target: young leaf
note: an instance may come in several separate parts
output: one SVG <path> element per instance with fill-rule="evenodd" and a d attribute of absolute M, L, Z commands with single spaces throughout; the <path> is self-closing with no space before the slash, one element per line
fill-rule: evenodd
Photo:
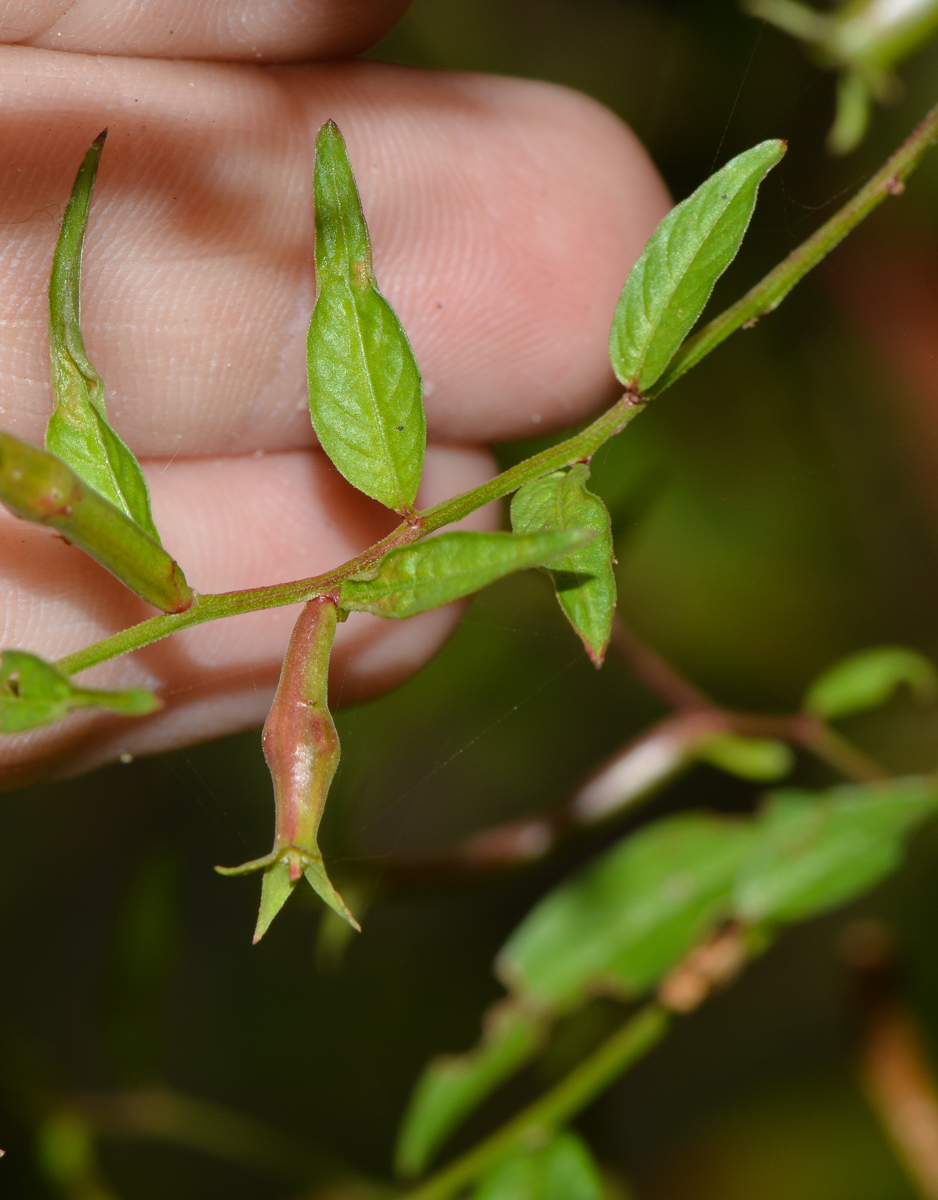
<path fill-rule="evenodd" d="M 541 1148 L 518 1151 L 500 1162 L 483 1177 L 472 1196 L 472 1200 L 603 1200 L 605 1191 L 599 1171 L 588 1148 L 581 1138 L 570 1132 L 562 1132 Z"/>
<path fill-rule="evenodd" d="M 341 586 L 339 608 L 352 611 L 367 611 L 386 618 L 406 618 L 472 594 L 503 576 L 515 571 L 545 564 L 584 545 L 594 534 L 586 529 L 529 534 L 455 532 L 434 537 L 388 552 L 368 578 L 346 580 Z"/>
<path fill-rule="evenodd" d="M 337 622 L 337 609 L 330 599 L 319 596 L 308 602 L 299 616 L 285 656 L 277 691 L 262 734 L 263 751 L 273 779 L 276 817 L 274 847 L 268 855 L 232 868 L 215 867 L 223 875 L 240 875 L 263 869 L 261 905 L 253 940 L 255 944 L 261 939 L 303 875 L 325 903 L 357 930 L 361 928 L 328 878 L 318 844 L 318 831 L 330 787 L 339 763 L 340 749 L 338 735 L 328 707 L 328 665 Z"/>
<path fill-rule="evenodd" d="M 610 338 L 610 356 L 615 373 L 623 385 L 644 393 L 655 383 L 704 308 L 716 282 L 736 256 L 754 209 L 758 188 L 765 175 L 780 161 L 787 147 L 783 141 L 769 140 L 737 156 L 664 217 L 630 272 L 615 311 Z"/>
<path fill-rule="evenodd" d="M 591 529 L 596 535 L 592 541 L 551 564 L 550 571 L 560 606 L 580 637 L 594 665 L 601 666 L 610 637 L 616 602 L 616 585 L 611 522 L 604 501 L 586 489 L 590 469 L 584 464 L 578 464 L 567 471 L 557 472 L 523 486 L 511 500 L 511 526 L 516 533 L 525 534 L 554 529 Z"/>
<path fill-rule="evenodd" d="M 878 707 L 886 702 L 898 687 L 907 684 L 921 700 L 933 700 L 938 694 L 938 675 L 932 663 L 922 655 L 902 647 L 879 647 L 866 650 L 841 660 L 818 678 L 807 693 L 804 706 L 809 713 L 822 719 L 830 720 Z"/>
<path fill-rule="evenodd" d="M 419 1079 L 402 1122 L 396 1150 L 396 1167 L 405 1176 L 417 1175 L 423 1170 L 456 1126 L 496 1088 L 529 1060 L 541 1046 L 545 1033 L 543 1020 L 516 1003 L 506 1001 L 497 1005 L 488 1015 L 480 1045 L 465 1054 L 442 1056 L 431 1061 Z"/>
<path fill-rule="evenodd" d="M 336 125 L 330 121 L 321 128 L 317 140 L 314 180 L 316 219 L 315 249 L 317 297 L 309 329 L 307 353 L 310 413 L 321 446 L 345 478 L 360 491 L 401 513 L 412 509 L 421 476 L 426 440 L 426 427 L 419 370 L 406 334 L 393 308 L 379 292 L 373 271 L 370 240 L 345 143 Z"/>
<path fill-rule="evenodd" d="M 151 515 L 148 487 L 136 458 L 109 424 L 105 405 L 103 381 L 88 359 L 80 327 L 80 281 L 82 250 L 96 174 L 107 131 L 97 137 L 83 160 L 65 210 L 54 255 L 49 292 L 49 331 L 52 383 L 55 407 L 46 429 L 45 446 L 69 465 L 82 479 L 136 523 L 158 544 L 160 540 Z"/>
<path fill-rule="evenodd" d="M 695 749 L 696 757 L 738 777 L 756 782 L 775 782 L 790 773 L 794 765 L 794 754 L 786 744 L 773 739 L 751 738 L 728 734 L 719 734 L 706 739 L 699 743 Z"/>
<path fill-rule="evenodd" d="M 52 664 L 28 652 L 6 649 L 0 656 L 0 734 L 16 733 L 58 720 L 77 709 L 100 708 L 131 716 L 142 716 L 161 708 L 159 700 L 149 691 L 137 688 L 120 691 L 109 691 L 78 687 Z"/>
<path fill-rule="evenodd" d="M 744 921 L 777 923 L 800 920 L 857 897 L 897 867 L 903 853 L 903 835 L 938 809 L 938 786 L 929 778 L 910 778 L 874 784 L 837 787 L 821 795 L 798 791 L 782 791 L 771 796 L 757 823 L 757 839 L 739 874 L 735 890 L 735 912 Z"/>
<path fill-rule="evenodd" d="M 149 603 L 168 612 L 184 612 L 193 602 L 193 593 L 176 561 L 136 523 L 92 488 L 54 454 L 0 430 L 0 501 L 17 516 L 53 529 L 91 557 Z"/>
<path fill-rule="evenodd" d="M 743 823 L 693 813 L 658 822 L 627 838 L 578 875 L 551 891 L 516 929 L 496 959 L 496 972 L 511 990 L 537 1007 L 558 1010 L 570 1008 L 595 991 L 635 996 L 653 986 L 669 968 L 682 959 L 729 912 L 735 875 L 751 844 L 752 833 Z"/>

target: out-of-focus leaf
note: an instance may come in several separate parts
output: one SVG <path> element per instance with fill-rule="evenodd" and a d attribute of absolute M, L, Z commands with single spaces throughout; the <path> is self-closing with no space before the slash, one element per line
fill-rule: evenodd
<path fill-rule="evenodd" d="M 54 454 L 0 430 L 0 502 L 21 519 L 52 528 L 99 563 L 150 604 L 169 612 L 183 612 L 193 603 L 193 593 L 176 561 L 136 523 L 92 488 Z"/>
<path fill-rule="evenodd" d="M 651 987 L 729 912 L 737 870 L 752 844 L 752 831 L 742 822 L 694 813 L 660 821 L 623 840 L 580 874 L 548 893 L 514 932 L 496 959 L 496 972 L 509 988 L 536 1007 L 558 1010 L 572 1007 L 593 991 L 634 996 Z"/>
<path fill-rule="evenodd" d="M 511 525 L 516 533 L 525 534 L 548 530 L 589 529 L 596 535 L 592 541 L 551 564 L 550 571 L 561 608 L 580 637 L 592 661 L 601 666 L 610 637 L 616 602 L 616 585 L 612 533 L 609 514 L 603 501 L 585 488 L 590 469 L 584 464 L 578 464 L 567 471 L 557 472 L 523 486 L 511 500 Z"/>
<path fill-rule="evenodd" d="M 815 681 L 805 697 L 805 710 L 816 716 L 829 720 L 878 707 L 886 702 L 898 687 L 907 684 L 921 700 L 933 700 L 938 694 L 938 675 L 933 664 L 921 654 L 903 647 L 879 647 L 859 652 L 838 662 Z"/>
<path fill-rule="evenodd" d="M 307 354 L 310 412 L 321 446 L 345 478 L 359 490 L 400 513 L 412 508 L 420 480 L 425 449 L 426 427 L 419 370 L 406 334 L 393 308 L 379 292 L 373 271 L 370 240 L 345 143 L 335 123 L 328 121 L 318 135 L 314 179 L 315 200 L 317 297 L 309 329 Z"/>
<path fill-rule="evenodd" d="M 159 709 L 160 703 L 152 693 L 144 689 L 129 689 L 122 691 L 109 691 L 76 687 L 71 680 L 53 665 L 30 653 L 16 650 L 4 650 L 0 656 L 0 733 L 14 733 L 56 721 L 74 710 L 86 708 L 101 708 L 131 716 L 145 715 Z"/>
<path fill-rule="evenodd" d="M 96 139 L 83 160 L 65 210 L 54 255 L 49 292 L 49 333 L 52 381 L 55 408 L 46 428 L 45 447 L 67 463 L 84 481 L 134 521 L 158 544 L 160 540 L 151 514 L 148 488 L 137 459 L 109 424 L 105 403 L 103 380 L 88 359 L 80 326 L 80 282 L 82 251 L 96 174 L 107 131 Z"/>
<path fill-rule="evenodd" d="M 604 1188 L 599 1171 L 588 1148 L 581 1138 L 570 1132 L 565 1132 L 554 1137 L 547 1145 L 535 1150 L 520 1151 L 499 1163 L 482 1179 L 473 1194 L 472 1200 L 603 1200 Z"/>
<path fill-rule="evenodd" d="M 781 140 L 768 140 L 737 156 L 670 212 L 659 225 L 629 275 L 616 308 L 610 338 L 610 355 L 614 371 L 624 386 L 646 392 L 659 377 L 704 308 L 716 282 L 736 256 L 754 210 L 758 188 L 768 171 L 780 161 L 787 147 Z"/>
<path fill-rule="evenodd" d="M 873 784 L 838 787 L 822 794 L 785 790 L 772 795 L 758 821 L 758 837 L 738 876 L 734 905 L 737 916 L 748 922 L 786 922 L 803 919 L 855 898 L 892 871 L 902 859 L 904 834 L 938 809 L 938 786 L 928 778 L 909 778 Z"/>
<path fill-rule="evenodd" d="M 773 739 L 746 738 L 730 734 L 718 734 L 704 740 L 695 749 L 698 758 L 729 773 L 754 782 L 775 782 L 790 773 L 794 764 L 794 754 L 786 744 Z"/>
<path fill-rule="evenodd" d="M 514 1002 L 508 1001 L 498 1005 L 490 1012 L 480 1044 L 466 1054 L 440 1056 L 429 1063 L 417 1083 L 403 1120 L 397 1143 L 396 1164 L 400 1173 L 409 1177 L 421 1172 L 457 1125 L 497 1087 L 529 1060 L 540 1047 L 544 1036 L 544 1021 Z"/>
<path fill-rule="evenodd" d="M 339 607 L 346 610 L 367 611 L 386 618 L 406 618 L 472 594 L 498 579 L 515 571 L 545 564 L 584 545 L 594 535 L 586 529 L 529 534 L 455 532 L 438 536 L 389 552 L 366 578 L 345 580 L 341 586 Z"/>

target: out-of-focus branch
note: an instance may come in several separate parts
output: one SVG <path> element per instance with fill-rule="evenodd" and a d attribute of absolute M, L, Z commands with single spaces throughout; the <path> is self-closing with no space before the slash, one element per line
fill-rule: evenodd
<path fill-rule="evenodd" d="M 260 1121 L 210 1101 L 185 1095 L 164 1087 L 148 1087 L 139 1089 L 75 1097 L 69 1104 L 97 1137 L 140 1137 L 164 1141 L 206 1153 L 222 1160 L 253 1168 L 275 1178 L 294 1183 L 326 1179 L 349 1174 L 348 1168 L 331 1156 Z"/>
<path fill-rule="evenodd" d="M 401 882 L 443 882 L 494 870 L 518 867 L 546 857 L 569 832 L 626 812 L 638 806 L 693 765 L 703 744 L 722 733 L 741 737 L 777 739 L 802 748 L 851 781 L 865 783 L 888 778 L 886 770 L 810 713 L 770 714 L 736 712 L 720 707 L 649 647 L 617 615 L 612 643 L 638 677 L 677 712 L 647 729 L 595 768 L 561 805 L 545 813 L 494 827 L 455 845 L 447 851 L 411 858 L 397 858 L 383 865 L 384 877 Z"/>
<path fill-rule="evenodd" d="M 919 1025 L 901 994 L 893 944 L 888 930 L 878 922 L 862 921 L 848 929 L 842 950 L 854 979 L 862 1020 L 860 1072 L 863 1086 L 870 1103 L 917 1193 L 925 1200 L 938 1200 L 938 1088 Z"/>
<path fill-rule="evenodd" d="M 647 687 L 676 711 L 713 708 L 713 703 L 655 651 L 640 639 L 617 613 L 613 622 L 611 644 L 634 673 Z"/>

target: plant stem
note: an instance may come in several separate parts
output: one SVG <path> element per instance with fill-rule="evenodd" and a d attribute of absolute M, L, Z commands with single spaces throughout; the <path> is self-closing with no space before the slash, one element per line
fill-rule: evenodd
<path fill-rule="evenodd" d="M 661 1007 L 653 1002 L 639 1010 L 614 1034 L 550 1091 L 484 1141 L 405 1196 L 403 1200 L 447 1200 L 475 1181 L 516 1149 L 543 1144 L 551 1135 L 570 1120 L 661 1040 L 669 1027 L 669 1014 Z"/>
<path fill-rule="evenodd" d="M 624 428 L 645 407 L 646 399 L 638 394 L 626 393 L 609 409 L 579 433 L 506 470 L 487 483 L 417 513 L 369 549 L 326 574 L 276 586 L 198 597 L 187 612 L 154 617 L 57 661 L 59 668 L 71 675 L 118 656 L 143 647 L 180 630 L 215 619 L 303 601 L 336 590 L 343 580 L 374 565 L 387 551 L 415 541 L 516 490 L 525 483 L 591 457 L 599 447 Z M 774 309 L 795 285 L 888 195 L 900 194 L 906 179 L 938 137 L 938 108 L 937 104 L 902 146 L 849 202 L 740 300 L 683 344 L 652 394 L 657 395 L 707 355 L 739 327 Z"/>
<path fill-rule="evenodd" d="M 910 136 L 851 200 L 737 302 L 711 321 L 684 343 L 651 393 L 656 396 L 699 362 L 737 329 L 774 310 L 800 280 L 832 250 L 885 199 L 903 193 L 905 180 L 938 138 L 938 104 L 930 111 Z"/>
<path fill-rule="evenodd" d="M 150 644 L 179 631 L 206 622 L 258 610 L 304 602 L 316 596 L 337 592 L 343 580 L 371 568 L 390 550 L 411 543 L 516 490 L 520 486 L 556 470 L 590 458 L 598 448 L 626 426 L 644 407 L 643 399 L 628 392 L 583 431 L 506 470 L 484 484 L 417 513 L 372 547 L 327 573 L 294 582 L 227 593 L 198 595 L 185 613 L 158 615 L 58 660 L 56 664 L 64 673 L 71 675 Z"/>

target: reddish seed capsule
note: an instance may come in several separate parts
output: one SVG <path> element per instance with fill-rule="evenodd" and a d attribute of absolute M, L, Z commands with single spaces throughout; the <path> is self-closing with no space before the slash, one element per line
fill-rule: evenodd
<path fill-rule="evenodd" d="M 274 785 L 276 819 L 274 846 L 269 855 L 234 868 L 217 868 L 222 874 L 239 874 L 264 868 L 261 904 L 254 941 L 259 941 L 303 874 L 327 905 L 358 929 L 358 924 L 327 877 L 318 843 L 318 831 L 326 801 L 340 758 L 339 738 L 328 706 L 328 666 L 338 615 L 335 603 L 328 597 L 316 597 L 306 604 L 291 635 L 274 701 L 264 727 L 262 744 Z"/>

